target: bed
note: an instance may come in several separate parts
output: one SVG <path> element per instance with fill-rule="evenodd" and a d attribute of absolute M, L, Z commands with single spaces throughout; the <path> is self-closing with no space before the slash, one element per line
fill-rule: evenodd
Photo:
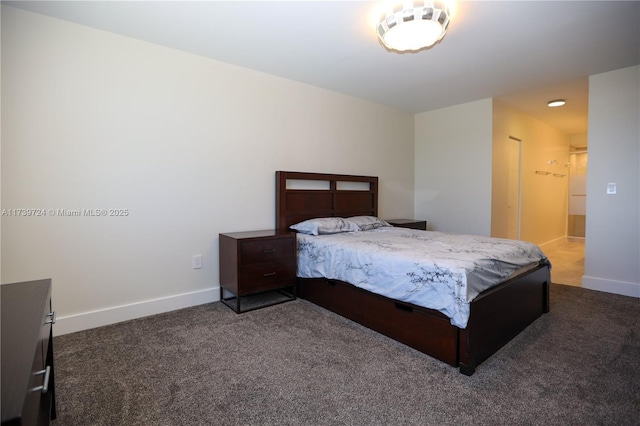
<path fill-rule="evenodd" d="M 297 279 L 297 296 L 363 325 L 459 369 L 464 375 L 472 375 L 478 366 L 543 314 L 549 311 L 550 264 L 543 260 L 520 270 L 503 281 L 479 293 L 468 305 L 468 318 L 456 326 L 452 317 L 436 309 L 432 309 L 403 300 L 378 294 L 341 279 L 321 277 Z M 350 218 L 360 216 L 378 217 L 378 178 L 368 176 L 276 171 L 276 229 L 284 229 L 312 218 Z M 404 234 L 420 233 L 425 231 L 403 230 Z"/>

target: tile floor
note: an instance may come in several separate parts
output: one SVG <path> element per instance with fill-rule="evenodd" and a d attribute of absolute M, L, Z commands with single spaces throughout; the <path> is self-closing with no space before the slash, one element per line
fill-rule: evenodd
<path fill-rule="evenodd" d="M 553 283 L 577 286 L 581 286 L 581 280 L 584 273 L 584 240 L 572 240 L 552 246 L 543 250 L 552 264 L 551 275 Z"/>

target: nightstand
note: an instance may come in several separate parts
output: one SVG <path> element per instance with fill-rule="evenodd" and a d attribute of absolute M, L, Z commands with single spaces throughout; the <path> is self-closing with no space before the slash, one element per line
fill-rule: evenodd
<path fill-rule="evenodd" d="M 51 279 L 0 285 L 1 304 L 2 386 L 1 404 L 2 408 L 1 419 L 3 425 L 49 425 L 51 419 L 56 419 L 56 400 L 55 393 L 53 340 L 52 327 L 56 319 L 56 314 L 52 310 L 51 293 L 52 289 Z"/>
<path fill-rule="evenodd" d="M 427 229 L 427 222 L 418 220 L 408 219 L 392 219 L 390 220 L 386 220 L 387 222 L 395 227 L 410 228 L 410 229 L 425 230 Z"/>
<path fill-rule="evenodd" d="M 220 300 L 237 313 L 245 312 L 295 299 L 296 269 L 296 234 L 287 230 L 263 230 L 246 232 L 224 233 L 219 235 L 220 280 Z M 225 297 L 225 293 L 231 293 L 231 297 Z M 241 302 L 245 305 L 243 309 Z"/>

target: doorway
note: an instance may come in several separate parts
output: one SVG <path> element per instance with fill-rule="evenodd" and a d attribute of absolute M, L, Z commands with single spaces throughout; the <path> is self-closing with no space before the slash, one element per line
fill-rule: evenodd
<path fill-rule="evenodd" d="M 572 147 L 572 149 L 569 153 L 569 162 L 568 166 L 569 172 L 569 202 L 567 226 L 567 234 L 570 240 L 580 239 L 584 240 L 585 236 L 586 222 L 586 182 L 588 158 L 588 152 L 585 146 L 576 148 Z"/>
<path fill-rule="evenodd" d="M 507 152 L 508 164 L 507 195 L 507 238 L 511 239 L 520 240 L 521 226 L 521 190 L 522 184 L 521 180 L 522 148 L 522 140 L 512 136 L 509 136 Z"/>
<path fill-rule="evenodd" d="M 544 251 L 552 264 L 552 279 L 553 283 L 577 286 L 581 286 L 584 273 L 584 261 L 586 218 L 586 182 L 588 158 L 587 146 L 578 147 L 570 146 L 568 168 L 569 180 L 567 222 L 567 236 L 566 241 Z"/>

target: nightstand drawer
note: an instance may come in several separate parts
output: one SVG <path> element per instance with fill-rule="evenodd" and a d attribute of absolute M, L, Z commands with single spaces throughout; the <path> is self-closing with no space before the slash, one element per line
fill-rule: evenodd
<path fill-rule="evenodd" d="M 294 256 L 295 246 L 295 240 L 291 238 L 282 238 L 280 239 L 264 239 L 252 241 L 241 242 L 240 247 L 241 258 L 244 265 L 257 263 L 270 262 L 283 258 L 290 259 Z"/>
<path fill-rule="evenodd" d="M 276 263 L 270 263 L 245 266 L 241 267 L 241 273 L 239 293 L 243 294 L 291 285 L 295 284 L 295 264 L 292 262 L 278 262 Z"/>
<path fill-rule="evenodd" d="M 49 297 L 45 304 L 45 309 L 43 315 L 42 325 L 40 328 L 40 333 L 41 347 L 43 363 L 41 370 L 46 367 L 45 363 L 46 361 L 49 342 L 52 332 L 52 326 L 55 322 L 55 314 L 52 310 L 51 298 Z"/>

